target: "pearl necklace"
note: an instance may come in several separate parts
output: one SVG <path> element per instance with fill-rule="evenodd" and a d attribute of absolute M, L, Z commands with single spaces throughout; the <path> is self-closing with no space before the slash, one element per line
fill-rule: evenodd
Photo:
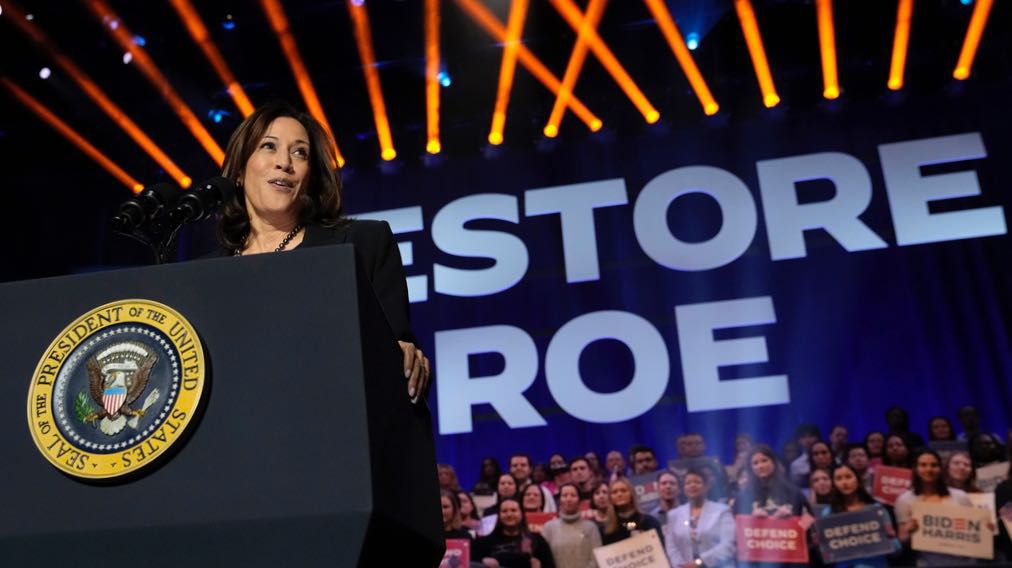
<path fill-rule="evenodd" d="M 280 252 L 286 249 L 287 246 L 290 242 L 303 228 L 302 224 L 298 224 L 288 233 L 273 252 Z M 242 256 L 242 251 L 249 239 L 250 234 L 247 234 L 243 242 L 243 247 L 235 250 L 234 256 Z"/>

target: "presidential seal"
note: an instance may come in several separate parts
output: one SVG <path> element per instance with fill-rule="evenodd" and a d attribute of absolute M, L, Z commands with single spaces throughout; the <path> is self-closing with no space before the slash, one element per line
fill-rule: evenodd
<path fill-rule="evenodd" d="M 170 307 L 148 300 L 134 299 L 110 303 L 91 310 L 66 327 L 43 354 L 33 375 L 27 402 L 28 422 L 35 444 L 48 461 L 63 472 L 75 477 L 94 480 L 114 478 L 136 472 L 155 462 L 180 439 L 197 412 L 205 387 L 205 356 L 198 335 L 188 321 Z"/>

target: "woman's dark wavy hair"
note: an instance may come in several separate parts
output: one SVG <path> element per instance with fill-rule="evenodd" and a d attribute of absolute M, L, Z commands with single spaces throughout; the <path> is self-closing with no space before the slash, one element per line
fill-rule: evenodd
<path fill-rule="evenodd" d="M 339 171 L 335 169 L 336 161 L 336 150 L 333 140 L 320 123 L 308 114 L 282 102 L 271 102 L 260 106 L 238 126 L 230 138 L 225 151 L 222 176 L 235 182 L 237 190 L 233 198 L 224 202 L 218 228 L 218 240 L 226 249 L 234 250 L 242 247 L 250 229 L 250 222 L 245 203 L 244 189 L 242 185 L 246 164 L 257 148 L 272 122 L 281 117 L 295 118 L 306 130 L 310 144 L 309 173 L 306 180 L 306 189 L 299 194 L 299 223 L 305 226 L 311 224 L 332 227 L 339 225 L 343 220 L 342 183 Z"/>
<path fill-rule="evenodd" d="M 917 473 L 916 468 L 916 464 L 923 455 L 932 455 L 936 459 L 940 469 L 939 476 L 935 482 L 935 489 L 937 494 L 943 497 L 950 495 L 945 479 L 944 472 L 942 469 L 943 463 L 939 453 L 932 449 L 928 448 L 924 448 L 917 452 L 913 461 L 914 465 L 914 473 L 912 477 L 912 483 L 911 487 L 912 491 L 915 495 L 921 495 L 924 491 L 925 487 L 923 481 Z"/>
<path fill-rule="evenodd" d="M 837 488 L 835 482 L 835 473 L 841 469 L 845 469 L 850 470 L 855 477 L 857 484 L 856 495 L 859 502 L 867 505 L 877 503 L 869 493 L 862 482 L 861 477 L 853 467 L 845 463 L 840 464 L 833 468 L 831 475 L 833 480 L 829 501 L 830 506 L 833 513 L 847 512 L 847 506 L 845 497 Z"/>

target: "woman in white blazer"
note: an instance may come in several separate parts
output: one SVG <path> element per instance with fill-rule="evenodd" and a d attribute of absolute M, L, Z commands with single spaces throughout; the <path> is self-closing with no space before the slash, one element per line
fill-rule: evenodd
<path fill-rule="evenodd" d="M 736 551 L 734 518 L 728 506 L 717 502 L 706 499 L 708 489 L 705 477 L 701 471 L 691 469 L 683 475 L 683 493 L 689 501 L 669 512 L 664 531 L 667 553 L 672 568 L 694 568 L 698 566 L 716 567 L 721 566 L 733 566 Z"/>

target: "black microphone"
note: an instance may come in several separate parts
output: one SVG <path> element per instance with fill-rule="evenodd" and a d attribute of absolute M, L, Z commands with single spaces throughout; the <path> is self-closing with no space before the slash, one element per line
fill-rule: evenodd
<path fill-rule="evenodd" d="M 233 181 L 223 177 L 213 177 L 195 186 L 181 195 L 176 206 L 169 214 L 174 223 L 181 224 L 199 221 L 208 217 L 215 211 L 221 207 L 222 203 L 232 198 L 236 192 L 236 187 Z"/>
<path fill-rule="evenodd" d="M 141 227 L 147 223 L 156 219 L 165 211 L 174 207 L 181 191 L 176 185 L 163 182 L 152 185 L 146 188 L 135 197 L 128 200 L 121 204 L 117 213 L 111 220 L 113 229 L 118 232 L 128 232 Z"/>

